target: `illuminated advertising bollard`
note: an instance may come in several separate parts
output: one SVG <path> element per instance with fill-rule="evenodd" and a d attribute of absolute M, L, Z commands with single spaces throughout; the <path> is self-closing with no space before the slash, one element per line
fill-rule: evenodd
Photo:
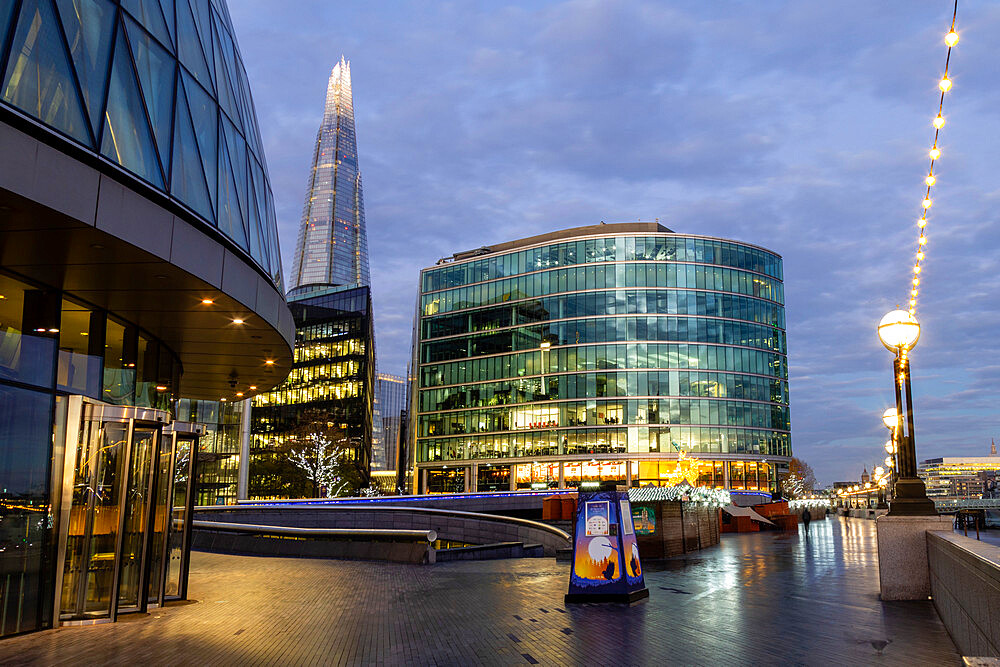
<path fill-rule="evenodd" d="M 580 492 L 575 522 L 574 546 L 569 586 L 564 602 L 632 602 L 650 595 L 644 583 L 628 493 L 615 491 Z"/>

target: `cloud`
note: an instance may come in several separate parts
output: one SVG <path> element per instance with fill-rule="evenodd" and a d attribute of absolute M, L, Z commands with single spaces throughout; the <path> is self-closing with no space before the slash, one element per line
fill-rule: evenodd
<path fill-rule="evenodd" d="M 360 162 L 364 178 L 380 367 L 401 374 L 408 363 L 418 271 L 457 251 L 567 227 L 606 221 L 659 220 L 676 231 L 744 240 L 784 255 L 794 451 L 810 462 L 822 482 L 855 478 L 862 466 L 880 460 L 885 433 L 878 414 L 892 402 L 890 357 L 875 338 L 875 325 L 882 313 L 907 300 L 925 177 L 950 8 L 903 1 L 820 3 L 680 3 L 580 0 L 539 3 L 296 3 L 296 12 L 262 0 L 241 0 L 230 8 L 252 85 L 276 200 L 284 261 L 290 264 L 328 71 L 343 52 L 352 62 Z M 997 430 L 998 343 L 1000 270 L 996 152 L 988 139 L 1000 133 L 1000 99 L 988 39 L 1000 26 L 1000 7 L 967 5 L 959 11 L 961 38 L 950 65 L 955 87 L 947 99 L 934 198 L 919 302 L 923 336 L 913 356 L 919 458 L 954 452 L 982 453 Z"/>

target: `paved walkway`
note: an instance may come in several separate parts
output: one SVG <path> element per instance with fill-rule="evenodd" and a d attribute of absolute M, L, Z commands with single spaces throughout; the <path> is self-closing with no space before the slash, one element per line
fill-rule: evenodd
<path fill-rule="evenodd" d="M 618 605 L 563 605 L 569 565 L 548 559 L 442 563 L 434 566 L 227 556 L 199 553 L 193 557 L 190 585 L 196 603 L 178 604 L 115 624 L 59 629 L 0 641 L 0 664 L 128 664 L 132 666 L 198 664 L 325 665 L 329 664 L 458 665 L 485 664 L 700 664 L 839 664 L 952 665 L 961 660 L 929 601 L 882 603 L 877 597 L 877 568 L 873 521 L 833 518 L 811 524 L 811 535 L 772 533 L 724 536 L 722 546 L 658 567 L 648 563 L 646 578 L 651 597 L 630 607 Z"/>

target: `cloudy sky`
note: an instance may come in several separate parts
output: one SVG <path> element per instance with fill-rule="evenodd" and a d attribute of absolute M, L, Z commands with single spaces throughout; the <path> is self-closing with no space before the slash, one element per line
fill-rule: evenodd
<path fill-rule="evenodd" d="M 731 238 L 764 246 L 784 255 L 794 453 L 813 465 L 820 483 L 857 478 L 863 466 L 881 459 L 886 434 L 878 416 L 892 403 L 891 358 L 874 335 L 878 318 L 907 297 L 925 172 L 952 8 L 951 0 L 692 2 L 333 2 L 230 0 L 230 8 L 255 98 L 277 205 L 283 258 L 288 272 L 329 71 L 342 54 L 351 60 L 360 162 L 363 174 L 381 371 L 405 373 L 418 270 L 453 252 L 571 226 L 655 218 L 676 231 Z M 998 305 L 1000 81 L 995 64 L 1000 5 L 962 0 L 946 110 L 919 312 L 924 334 L 913 354 L 918 458 L 986 454 L 999 429 L 1000 309 Z"/>

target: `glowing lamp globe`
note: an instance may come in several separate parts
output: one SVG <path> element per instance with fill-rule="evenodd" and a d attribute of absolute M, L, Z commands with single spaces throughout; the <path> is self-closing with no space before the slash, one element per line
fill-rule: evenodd
<path fill-rule="evenodd" d="M 920 326 L 913 315 L 903 310 L 894 310 L 885 315 L 878 324 L 878 335 L 883 345 L 892 352 L 898 352 L 912 349 L 918 341 L 920 334 Z"/>
<path fill-rule="evenodd" d="M 895 407 L 893 407 L 885 410 L 882 417 L 883 424 L 889 429 L 893 429 L 897 427 L 898 421 L 897 411 Z"/>

